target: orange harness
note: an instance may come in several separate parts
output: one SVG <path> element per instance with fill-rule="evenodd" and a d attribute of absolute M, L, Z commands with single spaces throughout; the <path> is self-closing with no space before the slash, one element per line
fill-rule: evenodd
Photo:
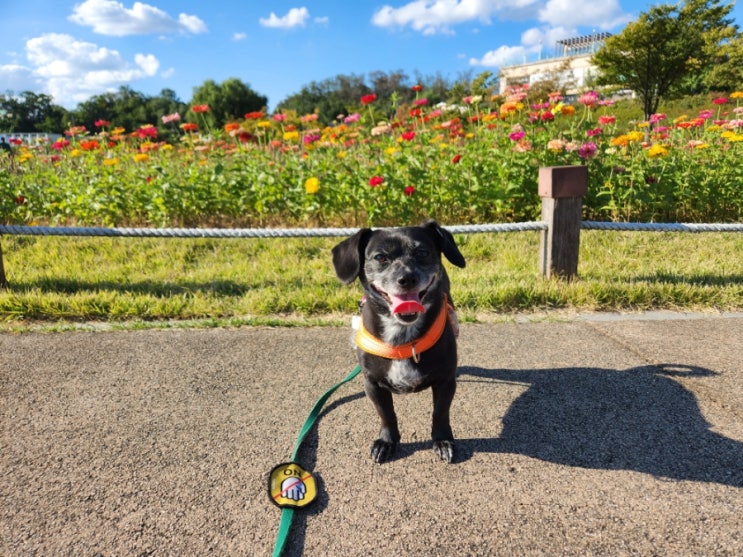
<path fill-rule="evenodd" d="M 441 337 L 445 328 L 449 312 L 453 310 L 448 302 L 445 294 L 440 311 L 432 325 L 423 336 L 411 342 L 397 346 L 388 344 L 373 335 L 364 327 L 363 322 L 360 323 L 355 339 L 357 347 L 368 353 L 389 359 L 401 360 L 411 358 L 417 363 L 420 361 L 420 354 L 433 347 Z"/>

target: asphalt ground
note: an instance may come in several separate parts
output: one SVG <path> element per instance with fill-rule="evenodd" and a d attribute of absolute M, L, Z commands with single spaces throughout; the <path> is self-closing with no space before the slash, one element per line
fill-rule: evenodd
<path fill-rule="evenodd" d="M 299 454 L 299 461 L 314 472 L 320 489 L 317 502 L 296 514 L 286 555 L 458 556 L 463 555 L 602 555 L 743 556 L 743 315 L 688 317 L 668 313 L 661 319 L 631 318 L 463 325 L 460 338 L 458 391 L 450 414 L 457 443 L 457 460 L 449 466 L 437 460 L 429 441 L 431 398 L 427 392 L 395 398 L 403 440 L 395 460 L 378 466 L 367 451 L 378 430 L 378 421 L 358 378 L 335 392 Z M 243 328 L 232 329 L 0 334 L 0 556 L 271 555 L 281 514 L 266 495 L 267 475 L 275 465 L 288 460 L 299 430 L 315 400 L 354 367 L 349 328 Z"/>

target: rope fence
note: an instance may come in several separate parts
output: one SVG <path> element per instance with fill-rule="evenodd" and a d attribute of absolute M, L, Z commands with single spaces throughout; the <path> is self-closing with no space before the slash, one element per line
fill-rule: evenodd
<path fill-rule="evenodd" d="M 236 229 L 210 228 L 151 228 L 91 227 L 57 227 L 0 225 L 0 235 L 59 236 L 137 237 L 184 238 L 281 238 L 342 237 L 349 236 L 360 230 L 357 228 L 258 228 Z M 474 225 L 458 225 L 445 227 L 453 234 L 515 232 L 534 230 L 546 230 L 547 222 L 537 221 L 535 222 Z"/>
<path fill-rule="evenodd" d="M 353 235 L 359 228 L 252 228 L 234 229 L 212 228 L 137 228 L 115 227 L 61 227 L 0 225 L 0 235 L 107 237 L 205 238 L 298 238 L 321 237 L 343 237 Z M 703 224 L 695 223 L 640 223 L 581 221 L 581 230 L 668 232 L 743 232 L 743 223 L 724 224 L 720 223 Z M 548 223 L 543 221 L 530 221 L 532 222 L 444 226 L 451 234 L 497 233 L 548 230 Z"/>
<path fill-rule="evenodd" d="M 586 230 L 629 231 L 668 232 L 743 232 L 743 223 L 711 223 L 707 224 L 699 223 L 641 223 L 611 222 L 581 221 L 581 229 Z"/>

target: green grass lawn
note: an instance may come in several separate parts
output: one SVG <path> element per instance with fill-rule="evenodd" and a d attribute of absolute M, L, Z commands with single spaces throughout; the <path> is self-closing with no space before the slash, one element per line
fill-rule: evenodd
<path fill-rule="evenodd" d="M 9 287 L 0 291 L 0 331 L 57 330 L 102 324 L 117 328 L 193 326 L 344 324 L 355 310 L 361 292 L 357 284 L 344 286 L 335 279 L 329 251 L 340 239 L 169 239 L 34 237 L 3 236 L 2 248 Z M 743 235 L 736 233 L 661 233 L 582 231 L 578 279 L 569 282 L 542 279 L 538 271 L 539 232 L 459 235 L 456 239 L 467 260 L 467 269 L 450 268 L 454 298 L 463 321 L 487 321 L 509 319 L 516 313 L 540 314 L 554 310 L 581 311 L 632 311 L 658 309 L 698 311 L 743 311 Z"/>

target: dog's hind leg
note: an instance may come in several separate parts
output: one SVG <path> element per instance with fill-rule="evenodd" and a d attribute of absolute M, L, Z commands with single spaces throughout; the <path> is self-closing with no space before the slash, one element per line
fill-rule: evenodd
<path fill-rule="evenodd" d="M 379 463 L 383 462 L 393 456 L 397 448 L 400 438 L 396 415 L 394 410 L 392 394 L 387 390 L 365 378 L 365 391 L 378 413 L 381 421 L 381 427 L 378 439 L 374 441 L 370 450 L 372 459 Z"/>
<path fill-rule="evenodd" d="M 450 424 L 449 411 L 456 389 L 456 381 L 454 378 L 442 384 L 432 385 L 433 401 L 432 432 L 433 450 L 440 458 L 448 463 L 452 462 L 454 458 L 454 438 Z"/>

